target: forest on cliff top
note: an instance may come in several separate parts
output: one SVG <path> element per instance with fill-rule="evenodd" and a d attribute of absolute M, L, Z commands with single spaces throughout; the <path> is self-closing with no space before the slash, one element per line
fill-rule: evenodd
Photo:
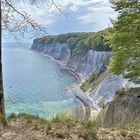
<path fill-rule="evenodd" d="M 35 39 L 35 41 L 48 44 L 59 43 L 66 43 L 73 53 L 74 54 L 85 53 L 87 50 L 92 49 L 98 51 L 111 51 L 111 47 L 110 49 L 109 46 L 105 43 L 104 39 L 104 35 L 106 31 L 107 30 L 102 30 L 104 31 L 94 32 L 87 32 L 86 34 L 86 32 L 69 33 L 57 35 L 53 35 L 43 36 L 45 37 Z"/>

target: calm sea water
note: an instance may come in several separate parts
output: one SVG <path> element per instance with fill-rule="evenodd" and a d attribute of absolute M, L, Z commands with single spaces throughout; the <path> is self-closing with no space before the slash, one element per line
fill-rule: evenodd
<path fill-rule="evenodd" d="M 13 112 L 16 113 L 30 113 L 36 115 L 38 115 L 42 117 L 49 118 L 53 116 L 59 112 L 62 112 L 69 111 L 75 104 L 71 95 L 66 89 L 70 86 L 74 84 L 76 81 L 75 77 L 65 70 L 62 70 L 59 64 L 58 64 L 46 56 L 40 53 L 30 50 L 26 47 L 17 47 L 17 45 L 13 44 L 7 44 L 6 47 L 3 47 L 3 70 L 4 86 L 6 105 L 6 113 L 9 114 Z M 31 46 L 25 45 L 29 47 Z"/>

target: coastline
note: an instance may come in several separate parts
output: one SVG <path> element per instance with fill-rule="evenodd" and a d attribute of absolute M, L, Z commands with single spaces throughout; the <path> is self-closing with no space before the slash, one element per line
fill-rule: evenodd
<path fill-rule="evenodd" d="M 54 59 L 53 57 L 47 54 L 42 53 L 44 54 L 43 55 L 48 57 L 52 60 L 58 63 L 61 67 L 61 69 L 63 69 L 69 71 L 77 80 L 77 84 L 74 85 L 74 87 L 75 93 L 72 93 L 72 94 L 75 98 L 77 100 L 81 102 L 82 104 L 83 111 L 85 111 L 86 116 L 84 116 L 85 118 L 90 119 L 91 117 L 91 116 L 95 116 L 95 113 L 96 115 L 98 111 L 99 113 L 99 108 L 96 106 L 94 101 L 85 93 L 83 93 L 83 92 L 80 88 L 80 84 L 85 80 L 84 77 L 83 77 L 79 74 L 76 72 L 70 67 L 65 66 L 63 62 L 59 60 Z M 94 111 L 94 115 L 93 114 Z"/>
<path fill-rule="evenodd" d="M 82 80 L 82 76 L 81 78 L 80 74 L 76 73 L 72 68 L 64 66 L 62 66 L 62 69 L 69 71 L 72 75 L 74 75 L 77 80 L 77 83 L 80 84 L 81 84 Z"/>
<path fill-rule="evenodd" d="M 61 69 L 63 69 L 69 71 L 73 76 L 74 74 L 74 76 L 76 79 L 78 84 L 82 84 L 80 83 L 85 79 L 81 77 L 83 76 L 80 76 L 80 74 L 76 72 L 70 67 L 64 65 L 62 61 L 54 59 L 53 57 L 47 54 L 42 53 L 43 55 L 48 57 L 52 60 L 58 63 L 61 67 Z"/>

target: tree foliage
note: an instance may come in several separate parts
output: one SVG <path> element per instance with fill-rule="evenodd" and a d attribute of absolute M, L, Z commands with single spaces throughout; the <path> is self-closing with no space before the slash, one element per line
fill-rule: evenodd
<path fill-rule="evenodd" d="M 118 19 L 116 21 L 112 21 L 113 27 L 108 30 L 107 30 L 105 38 L 110 45 L 111 48 L 113 52 L 113 54 L 109 68 L 111 72 L 115 73 L 116 74 L 123 74 L 125 78 L 128 78 L 134 80 L 134 81 L 137 80 L 140 75 L 140 1 L 138 0 L 116 0 L 118 1 L 112 0 L 111 3 L 112 3 L 115 10 L 115 11 L 119 13 Z"/>
<path fill-rule="evenodd" d="M 110 51 L 112 50 L 108 47 L 107 43 L 106 45 L 104 39 L 103 35 L 105 31 L 102 31 L 98 32 L 93 32 L 81 33 L 83 32 L 79 33 L 71 33 L 56 35 L 51 36 L 47 36 L 35 39 L 36 40 L 33 40 L 38 42 L 50 44 L 59 42 L 60 43 L 66 43 L 73 53 L 75 55 L 81 53 L 85 53 L 87 50 L 92 49 L 98 51 Z"/>

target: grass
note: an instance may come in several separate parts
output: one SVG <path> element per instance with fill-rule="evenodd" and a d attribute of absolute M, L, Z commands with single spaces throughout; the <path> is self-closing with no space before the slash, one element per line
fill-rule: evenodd
<path fill-rule="evenodd" d="M 88 79 L 82 84 L 80 88 L 85 92 L 90 88 L 96 78 L 94 71 L 93 74 L 88 78 L 90 79 Z"/>
<path fill-rule="evenodd" d="M 110 127 L 113 127 L 124 130 L 136 131 L 140 129 L 140 120 L 137 120 L 137 121 L 125 123 L 126 124 L 118 124 Z"/>
<path fill-rule="evenodd" d="M 67 113 L 60 113 L 53 118 L 54 119 L 49 120 L 41 118 L 38 116 L 36 116 L 28 114 L 24 114 L 24 113 L 16 115 L 17 114 L 12 113 L 12 114 L 8 116 L 7 120 L 10 121 L 12 119 L 14 119 L 22 117 L 26 120 L 26 123 L 31 124 L 46 125 L 47 125 L 50 130 L 53 127 L 58 128 L 61 124 L 61 126 L 65 126 L 69 128 L 74 127 L 78 122 L 79 124 L 79 119 Z"/>
<path fill-rule="evenodd" d="M 7 118 L 8 121 L 12 119 L 17 117 L 18 116 L 14 113 L 10 114 Z"/>
<path fill-rule="evenodd" d="M 8 116 L 7 120 L 9 121 L 13 119 L 22 118 L 27 121 L 26 122 L 26 123 L 31 126 L 32 126 L 33 130 L 37 130 L 40 126 L 41 127 L 44 129 L 46 126 L 47 128 L 47 130 L 51 130 L 53 127 L 52 123 L 51 122 L 51 121 L 38 117 L 40 116 L 35 116 L 30 114 L 22 113 L 17 115 L 13 113 L 12 114 Z"/>
<path fill-rule="evenodd" d="M 34 134 L 41 135 L 47 139 L 80 139 L 89 140 L 102 138 L 103 139 L 109 139 L 109 137 L 117 139 L 124 138 L 128 139 L 130 135 L 132 139 L 135 137 L 139 138 L 140 126 L 140 121 L 124 124 L 120 124 L 113 126 L 107 127 L 102 125 L 102 123 L 106 110 L 102 110 L 93 120 L 86 121 L 80 120 L 66 113 L 61 113 L 56 116 L 51 120 L 47 120 L 37 117 L 39 116 L 34 116 L 27 114 L 22 114 L 18 115 L 12 114 L 9 117 L 9 121 L 13 122 L 18 125 L 18 124 L 22 123 L 23 127 L 19 129 L 25 130 L 25 132 L 29 132 L 29 129 L 32 136 Z"/>
<path fill-rule="evenodd" d="M 70 127 L 74 127 L 79 121 L 79 119 L 67 113 L 61 113 L 57 115 L 51 120 L 52 123 L 60 125 L 58 124 L 63 125 L 64 125 L 70 128 Z"/>
<path fill-rule="evenodd" d="M 12 120 L 13 119 L 20 118 L 20 117 L 25 119 L 27 124 L 31 126 L 36 130 L 40 128 L 40 127 L 44 129 L 45 128 L 47 128 L 47 131 L 53 130 L 51 129 L 57 130 L 64 127 L 64 128 L 69 129 L 73 129 L 75 127 L 80 126 L 81 131 L 84 131 L 84 133 L 89 133 L 94 130 L 95 131 L 99 129 L 100 128 L 109 128 L 125 130 L 129 130 L 133 131 L 140 130 L 140 120 L 133 122 L 123 124 L 119 124 L 107 127 L 105 126 L 103 126 L 103 119 L 105 115 L 106 111 L 106 109 L 105 109 L 101 111 L 96 117 L 91 120 L 86 121 L 80 120 L 77 118 L 67 113 L 61 113 L 55 116 L 52 120 L 48 120 L 41 118 L 37 117 L 39 116 L 35 116 L 28 114 L 22 114 L 16 115 L 13 113 L 9 116 L 8 117 L 8 121 Z"/>
<path fill-rule="evenodd" d="M 106 109 L 104 109 L 100 111 L 98 115 L 91 120 L 87 121 L 84 121 L 82 124 L 83 128 L 87 130 L 93 130 L 94 128 L 94 130 L 99 128 L 102 127 L 103 127 L 103 122 L 102 124 L 106 111 Z"/>
<path fill-rule="evenodd" d="M 109 73 L 107 70 L 105 71 L 97 77 L 96 77 L 94 72 L 91 77 L 84 82 L 83 83 L 80 88 L 81 88 L 82 91 L 85 92 L 90 89 L 92 90 L 96 88 L 109 74 Z"/>
<path fill-rule="evenodd" d="M 89 82 L 89 80 L 87 80 L 80 86 L 82 87 L 80 87 L 83 92 L 86 92 L 89 88 L 90 90 L 90 88 L 92 84 L 93 83 Z"/>

